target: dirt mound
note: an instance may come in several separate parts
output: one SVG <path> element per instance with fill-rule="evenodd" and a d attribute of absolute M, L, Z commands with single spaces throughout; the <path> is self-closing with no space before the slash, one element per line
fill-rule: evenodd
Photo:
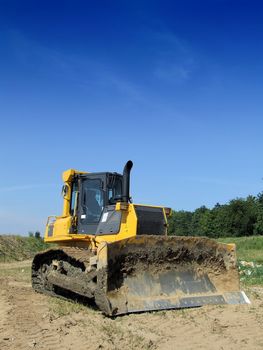
<path fill-rule="evenodd" d="M 47 248 L 49 246 L 43 242 L 42 239 L 38 239 L 34 237 L 26 237 L 10 235 L 0 235 L 0 262 L 19 261 L 32 258 L 36 253 Z"/>

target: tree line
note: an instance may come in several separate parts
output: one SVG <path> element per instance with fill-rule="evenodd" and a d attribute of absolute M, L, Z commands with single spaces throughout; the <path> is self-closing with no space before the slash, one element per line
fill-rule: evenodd
<path fill-rule="evenodd" d="M 211 209 L 207 208 L 206 206 L 202 206 L 194 211 L 186 211 L 182 210 L 178 211 L 173 210 L 169 222 L 168 234 L 182 235 L 185 236 L 205 236 L 214 238 L 221 237 L 231 237 L 258 235 L 263 235 L 263 191 L 256 196 L 251 195 L 246 198 L 239 198 L 231 200 L 226 204 L 222 205 L 218 203 Z"/>

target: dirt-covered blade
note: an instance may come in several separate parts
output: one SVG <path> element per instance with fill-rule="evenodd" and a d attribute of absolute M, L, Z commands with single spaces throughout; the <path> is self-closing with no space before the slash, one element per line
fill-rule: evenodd
<path fill-rule="evenodd" d="M 235 245 L 219 243 L 213 240 L 201 237 L 179 237 L 141 236 L 112 243 L 103 243 L 98 250 L 98 283 L 100 287 L 96 296 L 96 301 L 99 307 L 108 315 L 116 315 L 134 312 L 199 306 L 207 304 L 240 304 L 249 302 L 244 292 L 240 292 L 239 281 L 239 276 L 236 263 Z"/>

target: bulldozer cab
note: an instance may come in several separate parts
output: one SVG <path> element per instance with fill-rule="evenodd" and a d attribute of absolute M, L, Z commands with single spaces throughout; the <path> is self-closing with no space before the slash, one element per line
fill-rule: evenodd
<path fill-rule="evenodd" d="M 69 239 L 71 235 L 79 235 L 80 239 L 84 239 L 83 235 L 105 236 L 105 240 L 112 241 L 120 240 L 138 235 L 165 235 L 167 232 L 167 212 L 165 207 L 136 204 L 131 204 L 130 189 L 130 172 L 133 165 L 132 161 L 128 161 L 125 166 L 122 174 L 112 172 L 86 173 L 69 169 L 63 173 L 63 179 L 65 184 L 63 188 L 64 205 L 62 218 L 57 218 L 55 224 L 47 222 L 46 239 L 54 241 L 58 235 L 60 240 Z M 65 225 L 63 220 L 67 220 Z M 74 236 L 74 240 L 79 238 Z"/>
<path fill-rule="evenodd" d="M 76 232 L 94 234 L 97 232 L 98 226 L 102 215 L 105 208 L 116 204 L 117 202 L 122 200 L 122 175 L 115 173 L 92 173 L 94 174 L 76 175 L 72 183 L 72 190 L 70 210 L 70 215 L 77 218 L 77 223 Z"/>

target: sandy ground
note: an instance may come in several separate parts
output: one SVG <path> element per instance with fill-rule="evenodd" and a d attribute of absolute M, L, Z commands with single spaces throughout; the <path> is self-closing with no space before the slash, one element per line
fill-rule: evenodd
<path fill-rule="evenodd" d="M 227 350 L 236 349 L 263 349 L 263 288 L 252 288 L 247 292 L 253 304 L 246 306 L 210 306 L 194 309 L 166 311 L 128 315 L 112 319 L 103 316 L 99 311 L 35 293 L 32 289 L 30 283 L 30 261 L 7 264 L 0 264 L 0 350 L 11 349 L 19 350 L 28 349 L 41 349 L 50 350 L 61 349 L 65 350 L 104 349 L 182 349 L 186 350 L 195 349 Z"/>

